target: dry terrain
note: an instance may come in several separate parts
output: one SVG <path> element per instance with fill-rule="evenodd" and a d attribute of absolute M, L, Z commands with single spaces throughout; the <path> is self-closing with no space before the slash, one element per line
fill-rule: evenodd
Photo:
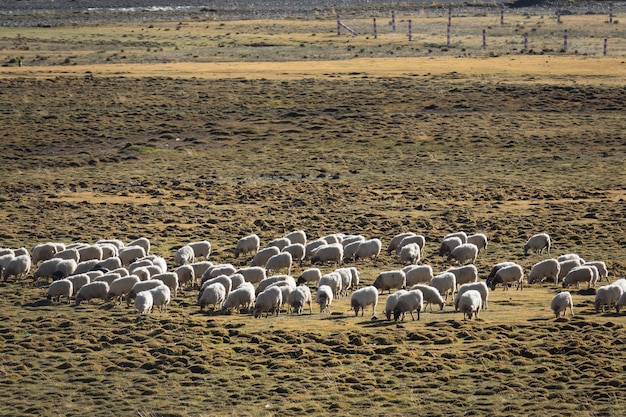
<path fill-rule="evenodd" d="M 451 231 L 484 232 L 491 242 L 475 263 L 483 280 L 493 264 L 507 259 L 520 263 L 527 271 L 547 254 L 523 254 L 522 247 L 529 235 L 546 231 L 554 240 L 551 257 L 575 251 L 588 260 L 605 260 L 612 281 L 626 276 L 626 93 L 623 82 L 625 53 L 602 56 L 597 44 L 610 29 L 612 45 L 624 45 L 623 24 L 606 25 L 599 14 L 564 16 L 584 30 L 603 32 L 575 40 L 579 52 L 560 50 L 562 28 L 550 17 L 530 13 L 527 21 L 539 31 L 533 53 L 521 51 L 515 24 L 499 29 L 496 16 L 465 16 L 460 33 L 482 27 L 486 18 L 503 34 L 498 47 L 483 51 L 479 40 L 458 40 L 448 49 L 444 38 L 408 40 L 389 33 L 381 38 L 336 36 L 333 19 L 290 21 L 144 21 L 138 24 L 105 23 L 0 29 L 0 121 L 3 136 L 0 157 L 0 247 L 28 247 L 45 241 L 92 242 L 102 238 L 150 238 L 153 252 L 172 262 L 176 249 L 188 242 L 207 238 L 214 245 L 209 261 L 245 266 L 251 259 L 233 257 L 237 238 L 256 232 L 264 244 L 297 228 L 312 238 L 338 232 L 381 238 L 384 248 L 396 233 L 409 230 L 425 235 L 427 240 L 422 260 L 438 272 L 452 266 L 436 253 L 442 237 Z M 173 300 L 167 312 L 138 317 L 133 309 L 97 300 L 77 307 L 45 300 L 46 282 L 33 283 L 32 270 L 27 278 L 0 283 L 0 415 L 128 416 L 363 415 L 623 416 L 626 412 L 624 315 L 593 310 L 594 290 L 572 289 L 576 316 L 555 319 L 548 305 L 560 288 L 544 282 L 519 291 L 497 288 L 479 319 L 466 322 L 449 304 L 443 311 L 424 311 L 420 321 L 388 322 L 382 313 L 387 293 L 380 296 L 376 314 L 355 318 L 346 297 L 333 302 L 332 314 L 287 315 L 256 320 L 249 315 L 198 311 L 195 289 L 186 289 Z M 383 252 L 379 259 L 356 262 L 363 284 L 371 284 L 379 271 L 402 267 L 397 258 Z M 439 27 L 446 17 L 424 13 L 415 25 Z M 294 277 L 310 266 L 307 261 L 291 270 Z"/>

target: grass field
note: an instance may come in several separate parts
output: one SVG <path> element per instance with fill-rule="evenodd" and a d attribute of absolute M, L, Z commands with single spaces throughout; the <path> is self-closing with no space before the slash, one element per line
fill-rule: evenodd
<path fill-rule="evenodd" d="M 546 15 L 530 15 L 523 25 L 536 28 L 531 53 L 520 53 L 520 28 L 512 21 L 500 29 L 496 15 L 454 17 L 461 22 L 450 49 L 436 32 L 446 16 L 411 16 L 418 27 L 427 28 L 411 44 L 400 34 L 337 36 L 332 20 L 144 22 L 138 25 L 70 25 L 48 28 L 0 28 L 0 75 L 0 119 L 3 129 L 0 175 L 2 179 L 0 247 L 28 247 L 45 241 L 93 242 L 99 239 L 149 237 L 153 251 L 171 262 L 178 246 L 204 238 L 213 244 L 212 262 L 246 266 L 250 260 L 233 257 L 238 238 L 256 232 L 264 243 L 300 228 L 312 238 L 338 232 L 381 238 L 384 248 L 395 234 L 409 229 L 427 237 L 423 260 L 439 273 L 451 265 L 436 253 L 442 237 L 451 231 L 482 232 L 490 238 L 489 248 L 475 262 L 483 280 L 493 264 L 505 260 L 518 262 L 527 271 L 546 254 L 523 255 L 522 246 L 533 233 L 548 232 L 554 241 L 551 257 L 574 251 L 588 260 L 605 260 L 612 281 L 626 276 L 626 103 L 623 81 L 625 53 L 602 56 L 596 42 L 609 35 L 612 45 L 624 45 L 623 24 L 603 24 L 601 15 L 569 15 L 562 18 L 574 32 L 589 31 L 591 41 L 574 38 L 575 50 L 561 51 L 563 27 Z M 555 319 L 548 302 L 560 289 L 546 282 L 518 291 L 496 289 L 479 319 L 467 322 L 449 305 L 442 311 L 425 310 L 420 321 L 387 322 L 382 313 L 387 294 L 381 296 L 375 316 L 353 317 L 347 297 L 334 301 L 331 315 L 318 313 L 255 319 L 247 314 L 200 313 L 193 288 L 176 296 L 167 313 L 138 317 L 132 308 L 96 301 L 76 307 L 46 301 L 44 284 L 33 284 L 32 273 L 25 280 L 0 282 L 0 395 L 0 415 L 128 416 L 287 415 L 367 415 L 620 416 L 626 413 L 624 315 L 594 312 L 594 291 L 572 289 L 575 317 Z M 383 253 L 378 260 L 355 262 L 366 285 L 381 271 L 400 267 L 397 257 Z M 467 35 L 488 24 L 501 36 L 489 50 Z M 362 31 L 371 19 L 363 17 L 345 21 Z M 305 261 L 291 272 L 295 276 L 309 266 Z M 21 56 L 23 67 L 10 60 Z"/>

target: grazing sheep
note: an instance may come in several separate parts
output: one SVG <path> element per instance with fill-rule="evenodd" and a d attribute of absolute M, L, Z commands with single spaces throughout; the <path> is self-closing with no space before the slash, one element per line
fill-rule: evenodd
<path fill-rule="evenodd" d="M 305 304 L 308 304 L 311 315 L 312 313 L 312 297 L 311 292 L 308 286 L 304 285 L 298 285 L 294 290 L 290 292 L 288 299 L 288 313 L 294 312 L 300 315 Z"/>
<path fill-rule="evenodd" d="M 403 238 L 397 246 L 395 250 L 397 255 L 399 255 L 403 247 L 409 244 L 414 243 L 418 245 L 421 253 L 425 245 L 425 238 L 423 235 L 413 234 L 413 235 Z"/>
<path fill-rule="evenodd" d="M 219 282 L 215 282 L 205 287 L 197 301 L 201 311 L 207 306 L 212 305 L 214 310 L 218 310 L 222 308 L 222 305 L 226 298 L 226 291 L 223 285 Z"/>
<path fill-rule="evenodd" d="M 246 282 L 244 276 L 241 274 L 236 273 L 229 276 L 228 277 L 231 281 L 231 288 L 234 289 L 238 288 L 241 285 Z"/>
<path fill-rule="evenodd" d="M 52 258 L 41 262 L 35 271 L 33 275 L 34 281 L 38 281 L 41 278 L 52 278 L 57 266 L 64 259 L 58 258 Z"/>
<path fill-rule="evenodd" d="M 591 285 L 593 287 L 595 287 L 596 283 L 599 281 L 600 277 L 599 272 L 596 266 L 594 265 L 585 264 L 583 265 L 591 269 L 593 274 L 593 277 Z"/>
<path fill-rule="evenodd" d="M 456 283 L 457 287 L 464 284 L 478 281 L 478 270 L 474 265 L 470 264 L 471 265 L 467 265 L 459 267 L 450 268 L 445 272 L 449 272 L 455 275 L 456 279 Z"/>
<path fill-rule="evenodd" d="M 517 282 L 517 290 L 523 290 L 523 284 L 524 274 L 523 269 L 520 265 L 514 264 L 516 265 L 507 266 L 497 271 L 495 277 L 491 280 L 490 285 L 490 289 L 493 291 L 498 283 L 503 285 L 503 290 L 508 290 L 509 286 L 509 283 Z"/>
<path fill-rule="evenodd" d="M 19 255 L 10 260 L 7 265 L 2 272 L 3 279 L 5 281 L 11 277 L 15 277 L 17 279 L 24 277 L 30 272 L 31 264 L 31 259 L 30 255 Z"/>
<path fill-rule="evenodd" d="M 255 302 L 255 293 L 254 289 L 249 286 L 243 286 L 239 288 L 232 291 L 227 295 L 226 299 L 222 305 L 222 311 L 230 311 L 236 309 L 238 312 L 242 309 L 250 310 Z"/>
<path fill-rule="evenodd" d="M 318 268 L 308 268 L 302 272 L 300 276 L 297 281 L 297 284 L 311 284 L 317 287 L 322 276 L 322 271 Z"/>
<path fill-rule="evenodd" d="M 528 251 L 532 250 L 536 253 L 543 253 L 543 248 L 547 249 L 548 256 L 550 254 L 551 242 L 550 235 L 543 233 L 539 234 L 536 234 L 530 237 L 526 243 L 523 248 L 524 250 L 524 255 L 528 255 Z"/>
<path fill-rule="evenodd" d="M 80 289 L 81 288 L 85 285 L 91 282 L 91 278 L 86 274 L 76 274 L 66 278 L 68 281 L 72 282 L 73 290 L 72 296 L 75 296 Z"/>
<path fill-rule="evenodd" d="M 491 281 L 495 276 L 498 270 L 508 266 L 512 266 L 517 264 L 515 262 L 505 261 L 506 262 L 501 262 L 494 265 L 486 279 L 486 282 L 487 286 L 490 286 Z"/>
<path fill-rule="evenodd" d="M 234 255 L 236 258 L 240 255 L 256 254 L 259 250 L 260 246 L 260 239 L 258 235 L 252 234 L 239 239 L 235 248 Z"/>
<path fill-rule="evenodd" d="M 290 274 L 292 265 L 292 255 L 288 252 L 282 252 L 273 256 L 268 259 L 265 265 L 265 269 L 268 271 L 273 271 L 277 272 L 283 269 L 287 269 L 287 274 Z"/>
<path fill-rule="evenodd" d="M 567 288 L 574 283 L 578 289 L 581 282 L 587 282 L 588 285 L 587 288 L 590 288 L 595 278 L 595 274 L 592 268 L 583 265 L 574 268 L 570 270 L 564 278 L 562 284 L 563 288 Z"/>
<path fill-rule="evenodd" d="M 317 289 L 316 297 L 316 301 L 320 307 L 320 314 L 326 311 L 330 314 L 331 312 L 330 306 L 331 306 L 333 299 L 333 290 L 330 286 L 326 285 L 320 285 Z"/>
<path fill-rule="evenodd" d="M 417 284 L 425 283 L 428 284 L 433 277 L 433 271 L 431 265 L 410 265 L 401 269 L 405 272 L 406 280 L 406 287 L 409 288 Z"/>
<path fill-rule="evenodd" d="M 70 248 L 56 253 L 53 258 L 64 259 L 71 259 L 78 263 L 80 260 L 80 256 L 78 250 L 73 248 Z"/>
<path fill-rule="evenodd" d="M 563 262 L 569 260 L 582 260 L 582 259 L 578 254 L 574 253 L 568 253 L 566 254 L 565 254 L 558 256 L 557 261 L 559 262 Z M 583 263 L 582 261 L 581 264 Z"/>
<path fill-rule="evenodd" d="M 146 252 L 144 248 L 140 246 L 128 246 L 123 248 L 119 252 L 119 257 L 122 262 L 122 266 L 129 266 L 134 260 L 143 258 L 146 256 Z"/>
<path fill-rule="evenodd" d="M 117 269 L 122 267 L 122 262 L 120 258 L 116 256 L 112 257 L 110 257 L 101 261 L 96 264 L 95 268 L 101 269 L 112 270 Z"/>
<path fill-rule="evenodd" d="M 397 321 L 401 316 L 403 322 L 404 320 L 406 311 L 410 313 L 413 320 L 415 320 L 413 313 L 414 309 L 417 313 L 417 319 L 419 322 L 421 312 L 423 309 L 423 295 L 421 291 L 416 289 L 417 290 L 411 290 L 399 296 L 396 306 L 394 310 L 394 321 Z"/>
<path fill-rule="evenodd" d="M 210 285 L 216 283 L 220 283 L 224 287 L 225 293 L 226 298 L 233 289 L 232 285 L 232 281 L 229 276 L 225 275 L 221 275 L 210 279 L 204 282 L 198 292 L 197 297 L 198 303 L 201 298 L 205 289 Z M 253 290 L 254 293 L 254 287 Z"/>
<path fill-rule="evenodd" d="M 193 268 L 194 272 L 194 276 L 197 280 L 197 278 L 201 278 L 209 267 L 213 266 L 213 263 L 209 261 L 201 261 L 199 262 L 195 262 L 189 265 Z"/>
<path fill-rule="evenodd" d="M 151 245 L 149 239 L 144 237 L 141 237 L 130 242 L 125 246 L 128 247 L 133 247 L 131 246 L 139 247 L 143 248 L 145 253 L 144 257 L 145 256 L 149 254 Z"/>
<path fill-rule="evenodd" d="M 329 243 L 325 240 L 320 238 L 313 241 L 309 242 L 305 245 L 305 259 L 310 259 L 314 254 L 314 253 L 319 247 L 327 245 Z"/>
<path fill-rule="evenodd" d="M 113 281 L 120 278 L 121 277 L 119 274 L 115 273 L 107 273 L 92 279 L 92 282 L 101 281 L 105 282 L 110 286 Z"/>
<path fill-rule="evenodd" d="M 570 292 L 564 291 L 557 294 L 552 298 L 551 303 L 551 308 L 557 318 L 561 317 L 561 312 L 563 313 L 562 315 L 565 316 L 567 307 L 571 308 L 570 309 L 571 316 L 574 317 L 573 304 L 572 297 Z"/>
<path fill-rule="evenodd" d="M 167 310 L 167 306 L 168 306 L 171 300 L 171 295 L 170 286 L 163 284 L 161 284 L 147 291 L 151 293 L 153 300 L 153 306 L 159 308 L 159 312 L 162 313 Z"/>
<path fill-rule="evenodd" d="M 320 263 L 321 264 L 325 264 L 332 263 L 336 264 L 341 265 L 343 260 L 343 246 L 339 243 L 334 243 L 332 244 L 325 245 L 317 248 L 311 257 L 311 263 L 314 264 Z M 357 259 L 356 253 L 354 258 Z"/>
<path fill-rule="evenodd" d="M 351 288 L 354 289 L 359 288 L 360 280 L 360 278 L 358 270 L 356 267 L 350 267 L 348 268 L 350 272 L 352 277 L 351 284 Z"/>
<path fill-rule="evenodd" d="M 458 308 L 463 314 L 463 318 L 464 322 L 466 319 L 471 320 L 474 314 L 477 320 L 479 317 L 479 312 L 482 304 L 482 300 L 480 292 L 473 290 L 467 290 L 459 297 L 458 304 Z"/>
<path fill-rule="evenodd" d="M 391 317 L 396 307 L 399 296 L 403 294 L 409 292 L 406 290 L 400 290 L 388 295 L 386 301 L 384 313 L 388 321 L 391 320 Z"/>
<path fill-rule="evenodd" d="M 12 253 L 6 253 L 8 254 L 1 255 L 0 258 L 0 268 L 3 268 L 3 270 L 14 257 L 15 259 L 15 255 Z"/>
<path fill-rule="evenodd" d="M 211 242 L 204 240 L 199 241 L 188 243 L 187 246 L 191 247 L 194 253 L 194 259 L 203 258 L 208 259 L 211 252 Z"/>
<path fill-rule="evenodd" d="M 195 283 L 195 279 L 194 268 L 189 264 L 185 265 L 182 265 L 173 271 L 178 277 L 179 286 L 182 288 L 188 286 L 194 287 Z"/>
<path fill-rule="evenodd" d="M 0 256 L 11 255 L 11 257 L 15 257 L 15 254 L 13 249 L 9 248 L 0 248 Z"/>
<path fill-rule="evenodd" d="M 97 243 L 94 245 L 100 247 L 102 251 L 102 255 L 101 259 L 104 260 L 114 257 L 118 257 L 119 249 L 115 246 L 111 244 L 99 244 Z"/>
<path fill-rule="evenodd" d="M 96 244 L 103 245 L 110 245 L 115 246 L 118 250 L 122 249 L 125 245 L 124 244 L 121 240 L 117 239 L 101 239 L 96 242 Z"/>
<path fill-rule="evenodd" d="M 420 290 L 423 295 L 423 299 L 424 303 L 430 305 L 430 309 L 432 312 L 432 304 L 439 306 L 442 311 L 445 305 L 445 301 L 439 292 L 436 288 L 429 285 L 421 284 L 416 284 L 409 289 L 414 290 Z"/>
<path fill-rule="evenodd" d="M 599 287 L 596 292 L 595 298 L 594 305 L 596 312 L 600 312 L 599 311 L 601 307 L 603 313 L 605 310 L 605 306 L 614 306 L 619 300 L 623 294 L 623 290 L 621 286 L 613 284 Z"/>
<path fill-rule="evenodd" d="M 224 264 L 217 264 L 212 266 L 208 268 L 202 276 L 200 282 L 202 285 L 206 280 L 222 275 L 231 275 L 236 273 L 237 269 L 230 263 Z"/>
<path fill-rule="evenodd" d="M 107 282 L 103 281 L 97 281 L 95 282 L 91 282 L 81 287 L 76 294 L 75 303 L 76 307 L 84 301 L 90 302 L 93 298 L 99 298 L 105 301 L 109 290 L 109 286 Z"/>
<path fill-rule="evenodd" d="M 73 286 L 72 282 L 66 279 L 61 279 L 56 281 L 52 282 L 48 289 L 47 294 L 47 299 L 53 301 L 60 302 L 61 297 L 66 297 L 69 304 L 73 293 Z"/>
<path fill-rule="evenodd" d="M 378 303 L 378 289 L 373 286 L 367 286 L 354 291 L 351 297 L 351 307 L 355 312 L 355 316 L 357 316 L 360 309 L 362 317 L 364 315 L 364 311 L 367 306 L 371 305 L 373 309 L 372 316 L 376 315 L 375 311 Z"/>
<path fill-rule="evenodd" d="M 303 230 L 296 230 L 291 232 L 284 236 L 286 238 L 293 244 L 294 243 L 298 243 L 304 245 L 302 246 L 306 245 L 307 241 L 307 236 L 305 231 Z"/>
<path fill-rule="evenodd" d="M 147 267 L 137 267 L 139 268 L 134 268 L 131 272 L 132 275 L 135 275 L 139 277 L 141 281 L 145 281 L 150 279 L 152 275 L 152 274 L 148 269 Z"/>
<path fill-rule="evenodd" d="M 109 271 L 109 273 L 118 273 L 121 277 L 131 275 L 127 269 L 123 267 L 119 268 L 117 268 L 113 270 Z M 98 272 L 99 272 L 103 273 L 100 271 L 91 271 L 87 274 Z"/>
<path fill-rule="evenodd" d="M 54 273 L 52 275 L 52 279 L 55 280 L 62 279 L 67 277 L 73 275 L 77 268 L 77 263 L 72 259 L 64 259 L 59 262 L 56 266 Z"/>
<path fill-rule="evenodd" d="M 488 244 L 488 240 L 485 234 L 479 233 L 467 236 L 467 243 L 471 243 L 476 245 L 480 252 L 481 248 L 484 252 L 486 252 Z"/>
<path fill-rule="evenodd" d="M 153 306 L 153 302 L 152 293 L 147 290 L 138 293 L 135 299 L 135 308 L 139 315 L 145 315 L 149 314 L 152 310 Z"/>
<path fill-rule="evenodd" d="M 88 245 L 78 249 L 79 255 L 79 259 L 82 261 L 92 260 L 94 259 L 99 261 L 103 259 L 103 252 L 102 247 L 95 245 Z"/>
<path fill-rule="evenodd" d="M 131 301 L 135 300 L 138 293 L 144 291 L 152 289 L 158 286 L 163 284 L 163 282 L 159 280 L 153 279 L 149 279 L 151 280 L 141 281 L 133 286 L 131 290 L 128 294 L 126 298 L 128 308 L 130 305 Z"/>
<path fill-rule="evenodd" d="M 324 240 L 329 244 L 341 244 L 343 240 L 343 236 L 342 235 L 337 233 L 333 233 L 325 236 L 323 236 L 320 238 Z"/>
<path fill-rule="evenodd" d="M 625 304 L 626 306 L 626 289 L 625 291 L 623 287 L 622 288 L 623 291 L 621 296 L 619 299 L 615 304 L 615 308 L 617 313 L 620 313 L 621 309 Z M 614 283 L 613 285 L 618 285 Z"/>
<path fill-rule="evenodd" d="M 295 280 L 292 276 L 288 275 L 275 275 L 267 278 L 260 282 L 257 287 L 255 291 L 256 296 L 270 286 L 274 284 L 280 283 L 284 283 L 289 285 L 294 288 L 297 286 Z"/>
<path fill-rule="evenodd" d="M 346 262 L 352 261 L 354 260 L 354 256 L 360 244 L 364 239 L 363 240 L 359 240 L 351 242 L 346 245 L 344 245 L 343 254 L 343 261 Z"/>
<path fill-rule="evenodd" d="M 284 252 L 290 253 L 293 261 L 297 261 L 301 266 L 305 256 L 305 248 L 303 244 L 299 243 L 293 243 L 281 250 Z"/>
<path fill-rule="evenodd" d="M 470 243 L 466 243 L 455 247 L 449 255 L 447 261 L 455 260 L 462 265 L 468 262 L 473 263 L 475 262 L 478 255 L 478 249 L 476 245 Z"/>
<path fill-rule="evenodd" d="M 595 266 L 597 269 L 599 273 L 599 278 L 600 282 L 604 277 L 607 282 L 609 282 L 608 274 L 608 270 L 606 265 L 605 262 L 601 261 L 596 261 L 592 262 L 584 262 L 585 267 L 586 266 Z"/>
<path fill-rule="evenodd" d="M 365 237 L 361 235 L 348 235 L 343 237 L 342 244 L 344 247 L 344 252 L 346 248 L 346 247 L 351 244 L 353 243 L 357 243 L 365 240 Z"/>
<path fill-rule="evenodd" d="M 482 282 L 474 282 L 470 283 L 464 284 L 459 287 L 455 301 L 455 311 L 459 310 L 458 304 L 460 296 L 465 292 L 469 290 L 475 290 L 479 292 L 481 296 L 482 302 L 482 306 L 483 310 L 488 310 L 488 301 L 489 289 L 486 283 Z"/>
<path fill-rule="evenodd" d="M 401 263 L 417 264 L 420 260 L 421 257 L 419 244 L 415 243 L 410 243 L 403 246 L 400 250 L 399 257 Z"/>
<path fill-rule="evenodd" d="M 530 273 L 528 275 L 528 284 L 530 285 L 536 282 L 541 282 L 545 279 L 550 279 L 551 277 L 554 281 L 554 285 L 558 285 L 558 279 L 561 267 L 559 263 L 556 259 L 545 259 L 545 260 L 535 263 L 531 269 Z"/>
<path fill-rule="evenodd" d="M 135 275 L 128 275 L 130 276 L 120 277 L 112 281 L 109 286 L 109 290 L 106 297 L 106 300 L 111 300 L 112 298 L 116 304 L 119 301 L 121 305 L 122 297 L 130 293 L 135 284 L 142 281 Z"/>
<path fill-rule="evenodd" d="M 280 253 L 279 247 L 271 246 L 256 252 L 249 266 L 259 266 L 264 267 L 269 259 L 269 258 Z"/>
<path fill-rule="evenodd" d="M 284 238 L 278 238 L 271 241 L 267 243 L 265 247 L 276 247 L 281 251 L 286 247 L 290 245 L 291 241 L 287 238 L 282 237 Z"/>
<path fill-rule="evenodd" d="M 280 307 L 283 302 L 283 294 L 279 286 L 271 286 L 266 289 L 257 295 L 253 312 L 254 317 L 258 318 L 262 317 L 263 312 L 266 312 L 266 317 L 268 317 L 270 313 L 279 316 L 280 312 Z"/>
<path fill-rule="evenodd" d="M 359 243 L 354 255 L 354 260 L 357 261 L 360 259 L 365 259 L 369 258 L 375 260 L 377 259 L 380 253 L 382 246 L 381 240 L 377 238 L 372 238 L 374 239 L 365 240 Z"/>
<path fill-rule="evenodd" d="M 91 260 L 83 261 L 78 263 L 74 272 L 74 274 L 78 274 L 90 272 L 91 271 L 95 269 L 100 261 L 93 259 L 95 260 Z"/>
<path fill-rule="evenodd" d="M 448 295 L 450 292 L 453 299 L 455 294 L 456 288 L 456 277 L 453 273 L 447 272 L 442 273 L 433 277 L 428 285 L 429 285 L 437 289 L 442 297 L 447 301 Z"/>
<path fill-rule="evenodd" d="M 380 273 L 374 281 L 373 286 L 378 289 L 383 293 L 386 289 L 390 294 L 392 289 L 402 289 L 406 287 L 406 277 L 405 273 L 401 270 L 388 270 Z"/>
<path fill-rule="evenodd" d="M 466 233 L 462 231 L 458 231 L 460 232 L 456 232 L 450 233 L 444 236 L 443 240 L 450 238 L 456 237 L 460 239 L 462 243 L 463 244 L 468 243 L 467 241 L 467 237 L 468 237 Z"/>
<path fill-rule="evenodd" d="M 128 269 L 131 274 L 135 273 L 137 269 L 141 268 L 145 268 L 149 266 L 153 266 L 153 263 L 151 259 L 143 258 L 142 259 L 138 259 L 134 261 L 129 265 L 128 264 Z"/>
<path fill-rule="evenodd" d="M 168 286 L 170 290 L 173 294 L 174 298 L 177 296 L 177 292 L 179 287 L 178 275 L 173 272 L 165 272 L 167 273 L 156 274 L 151 277 L 153 279 L 162 281 L 166 285 Z M 157 305 L 156 300 L 155 301 L 155 305 Z"/>
<path fill-rule="evenodd" d="M 341 294 L 342 290 L 343 280 L 341 275 L 338 271 L 333 271 L 333 272 L 323 275 L 318 282 L 318 286 L 328 286 L 332 289 L 334 298 L 339 298 Z"/>
<path fill-rule="evenodd" d="M 439 256 L 449 255 L 455 248 L 463 244 L 462 240 L 459 237 L 453 236 L 452 237 L 446 238 L 442 240 L 439 250 Z"/>
<path fill-rule="evenodd" d="M 190 245 L 186 245 L 179 248 L 175 254 L 174 259 L 174 265 L 184 265 L 193 263 L 195 260 L 194 250 Z"/>
<path fill-rule="evenodd" d="M 560 269 L 558 276 L 558 280 L 557 283 L 560 281 L 574 268 L 582 265 L 581 260 L 582 259 L 577 258 L 575 259 L 571 259 L 563 261 L 559 261 L 559 265 Z"/>
<path fill-rule="evenodd" d="M 387 254 L 389 255 L 394 251 L 395 251 L 398 246 L 405 237 L 412 236 L 416 234 L 412 232 L 404 232 L 396 235 L 391 239 L 390 243 L 387 248 Z"/>
<path fill-rule="evenodd" d="M 254 267 L 250 267 L 242 268 L 236 271 L 236 273 L 243 275 L 246 282 L 249 282 L 254 284 L 258 283 L 267 277 L 265 268 L 258 266 Z"/>
<path fill-rule="evenodd" d="M 42 261 L 48 260 L 54 257 L 54 255 L 58 252 L 57 247 L 55 243 L 49 242 L 47 243 L 39 244 L 34 247 L 31 252 L 32 264 L 35 265 Z"/>

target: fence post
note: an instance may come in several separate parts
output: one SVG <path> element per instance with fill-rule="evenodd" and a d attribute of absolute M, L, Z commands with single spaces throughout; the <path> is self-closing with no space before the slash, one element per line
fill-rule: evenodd
<path fill-rule="evenodd" d="M 524 50 L 528 50 L 528 34 L 526 31 L 524 34 Z"/>
<path fill-rule="evenodd" d="M 485 49 L 486 49 L 486 31 L 484 28 L 482 31 L 482 48 Z"/>
<path fill-rule="evenodd" d="M 391 11 L 392 27 L 392 32 L 394 32 L 395 34 L 396 29 L 395 14 L 395 10 L 393 10 Z"/>
<path fill-rule="evenodd" d="M 451 27 L 450 23 L 448 23 L 447 28 L 447 45 L 449 48 L 450 44 L 451 32 Z"/>
<path fill-rule="evenodd" d="M 341 26 L 340 17 L 338 14 L 337 19 L 337 35 L 341 35 Z"/>
<path fill-rule="evenodd" d="M 564 29 L 564 42 L 563 47 L 564 51 L 567 51 L 568 43 L 568 30 L 566 29 Z"/>
<path fill-rule="evenodd" d="M 408 37 L 409 41 L 412 41 L 412 21 L 410 18 L 408 21 Z"/>
<path fill-rule="evenodd" d="M 504 4 L 501 5 L 500 16 L 500 25 L 503 26 L 504 24 Z"/>
<path fill-rule="evenodd" d="M 606 56 L 607 54 L 607 44 L 608 40 L 606 37 L 604 40 L 603 51 L 603 55 Z"/>

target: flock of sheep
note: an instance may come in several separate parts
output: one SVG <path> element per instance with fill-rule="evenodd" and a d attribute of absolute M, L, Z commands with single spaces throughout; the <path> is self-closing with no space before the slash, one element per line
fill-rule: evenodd
<path fill-rule="evenodd" d="M 388 255 L 394 254 L 404 268 L 380 272 L 371 285 L 360 287 L 358 267 L 346 265 L 364 259 L 377 259 L 383 249 L 379 238 L 367 239 L 360 235 L 332 234 L 309 241 L 305 232 L 300 229 L 270 242 L 261 248 L 260 238 L 255 234 L 238 239 L 234 253 L 234 257 L 245 256 L 251 259 L 248 267 L 237 268 L 229 263 L 214 264 L 208 260 L 212 245 L 207 241 L 192 242 L 179 248 L 173 256 L 174 268 L 169 270 L 166 258 L 150 253 L 150 239 L 142 238 L 126 243 L 116 239 L 101 240 L 91 244 L 50 242 L 37 245 L 30 252 L 26 249 L 0 249 L 0 275 L 4 279 L 20 279 L 32 273 L 33 281 L 50 283 L 47 288 L 47 297 L 59 303 L 63 297 L 76 305 L 95 299 L 132 304 L 140 315 L 150 314 L 155 307 L 163 313 L 180 288 L 198 289 L 196 301 L 201 310 L 210 307 L 217 311 L 250 311 L 256 318 L 280 313 L 284 307 L 290 313 L 300 314 L 306 306 L 312 314 L 312 302 L 318 303 L 321 313 L 330 313 L 333 300 L 350 294 L 350 305 L 356 316 L 370 306 L 375 317 L 380 292 L 388 291 L 384 312 L 387 320 L 404 320 L 406 312 L 418 319 L 426 306 L 443 308 L 450 296 L 456 311 L 462 312 L 464 319 L 478 318 L 481 309 L 487 309 L 489 293 L 500 284 L 506 291 L 511 284 L 522 290 L 525 279 L 530 284 L 550 280 L 565 287 L 587 283 L 588 289 L 604 279 L 608 282 L 608 272 L 604 262 L 588 262 L 573 253 L 536 262 L 526 278 L 523 267 L 513 262 L 504 262 L 494 265 L 486 280 L 479 282 L 477 269 L 474 264 L 481 250 L 487 250 L 488 240 L 484 234 L 451 233 L 442 239 L 438 254 L 460 265 L 435 275 L 431 266 L 420 263 L 426 240 L 424 236 L 411 232 L 401 233 L 392 238 L 387 248 Z M 597 289 L 595 301 L 596 312 L 612 306 L 618 312 L 626 303 L 626 280 L 621 279 Z M 551 241 L 548 234 L 538 234 L 531 237 L 524 246 L 524 252 L 550 253 Z M 567 307 L 574 316 L 571 293 L 563 290 L 552 299 L 551 308 L 556 316 L 564 315 Z M 296 278 L 290 274 L 294 263 L 311 265 Z M 332 272 L 322 273 L 317 264 L 335 268 Z M 315 298 L 310 290 L 315 287 Z"/>

